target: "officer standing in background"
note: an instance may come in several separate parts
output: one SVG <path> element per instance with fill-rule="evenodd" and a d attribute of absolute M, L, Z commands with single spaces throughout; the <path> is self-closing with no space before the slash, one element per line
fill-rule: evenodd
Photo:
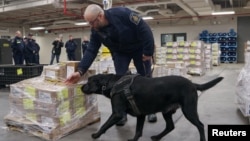
<path fill-rule="evenodd" d="M 21 32 L 20 31 L 16 31 L 15 36 L 11 43 L 12 53 L 13 58 L 14 60 L 14 64 L 17 65 L 23 65 L 24 61 L 24 43 Z"/>
<path fill-rule="evenodd" d="M 85 51 L 87 48 L 89 44 L 89 40 L 87 36 L 85 36 L 83 37 L 82 46 L 82 56 L 83 56 Z"/>
<path fill-rule="evenodd" d="M 27 39 L 26 39 L 24 55 L 25 53 L 25 59 L 26 65 L 30 65 L 35 64 L 35 59 L 36 47 L 37 49 L 35 42 L 35 40 L 33 38 L 33 34 L 31 33 L 29 33 Z"/>
<path fill-rule="evenodd" d="M 86 21 L 88 21 L 91 27 L 91 35 L 89 45 L 85 52 L 83 57 L 79 65 L 78 72 L 73 73 L 71 76 L 66 79 L 65 83 L 68 84 L 77 83 L 80 79 L 86 72 L 93 62 L 99 51 L 102 43 L 111 51 L 114 63 L 116 74 L 120 75 L 124 75 L 129 69 L 129 65 L 132 59 L 138 73 L 143 76 L 151 77 L 151 61 L 154 51 L 154 40 L 152 32 L 150 28 L 146 22 L 138 15 L 129 9 L 125 7 L 116 7 L 104 10 L 99 6 L 95 4 L 90 4 L 86 9 L 84 13 L 84 17 Z M 155 122 L 157 119 L 155 113 L 148 116 L 148 122 Z M 127 120 L 126 113 L 120 122 L 118 122 L 117 125 L 124 125 Z"/>
<path fill-rule="evenodd" d="M 34 41 L 35 47 L 34 60 L 35 65 L 36 64 L 40 64 L 40 58 L 39 54 L 40 48 L 39 44 L 37 43 L 35 39 L 33 39 Z"/>
<path fill-rule="evenodd" d="M 69 40 L 67 41 L 65 45 L 66 51 L 68 58 L 69 61 L 75 61 L 76 59 L 75 55 L 75 51 L 77 47 L 77 44 L 74 42 L 73 37 L 72 35 L 69 35 Z"/>
<path fill-rule="evenodd" d="M 59 63 L 60 56 L 61 52 L 61 48 L 65 45 L 64 44 L 62 40 L 62 37 L 58 38 L 56 38 L 52 43 L 53 47 L 51 53 L 51 58 L 50 65 L 52 65 L 54 61 L 55 56 L 56 58 L 56 62 Z"/>

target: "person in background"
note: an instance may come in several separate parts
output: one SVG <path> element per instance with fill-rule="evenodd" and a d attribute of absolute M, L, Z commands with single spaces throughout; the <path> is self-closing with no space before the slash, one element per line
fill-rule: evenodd
<path fill-rule="evenodd" d="M 25 35 L 23 38 L 24 44 L 24 59 L 26 66 L 28 63 L 28 58 L 29 60 L 27 53 L 27 48 L 26 48 L 28 45 L 28 39 Z"/>
<path fill-rule="evenodd" d="M 23 65 L 24 63 L 24 40 L 23 40 L 21 32 L 19 30 L 15 32 L 15 36 L 13 40 L 12 38 L 11 46 L 12 50 L 12 56 L 14 60 L 14 64 L 17 65 Z"/>
<path fill-rule="evenodd" d="M 31 33 L 29 33 L 27 39 L 24 40 L 26 40 L 25 43 L 25 47 L 24 52 L 26 66 L 27 65 L 35 64 L 35 58 L 34 60 L 35 56 L 36 49 L 35 40 L 33 38 L 33 34 Z"/>
<path fill-rule="evenodd" d="M 125 7 L 116 7 L 104 10 L 99 6 L 95 4 L 90 4 L 86 9 L 84 13 L 84 17 L 86 21 L 88 21 L 91 27 L 91 33 L 89 45 L 84 54 L 83 58 L 82 58 L 77 71 L 67 78 L 65 82 L 66 85 L 77 83 L 80 79 L 86 72 L 93 62 L 98 53 L 101 46 L 103 44 L 110 50 L 114 63 L 116 74 L 120 75 L 124 75 L 129 69 L 129 65 L 132 59 L 139 75 L 151 77 L 151 60 L 154 53 L 154 41 L 153 34 L 150 27 L 148 25 L 140 16 L 129 9 Z M 157 122 L 156 114 L 148 115 L 148 122 Z M 125 124 L 127 120 L 127 114 L 125 113 L 123 119 L 116 124 L 121 126 Z"/>
<path fill-rule="evenodd" d="M 40 47 L 38 43 L 37 44 L 36 40 L 34 40 L 35 48 L 34 61 L 35 64 L 40 64 L 40 54 L 39 56 Z"/>
<path fill-rule="evenodd" d="M 64 44 L 62 40 L 62 36 L 61 38 L 56 38 L 52 43 L 53 47 L 51 53 L 51 58 L 50 65 L 52 65 L 54 61 L 55 56 L 56 58 L 56 62 L 59 63 L 60 56 L 61 52 L 61 48 L 65 45 Z"/>
<path fill-rule="evenodd" d="M 89 44 L 89 40 L 87 36 L 85 36 L 83 37 L 82 46 L 82 56 L 83 56 L 85 51 L 87 48 Z"/>
<path fill-rule="evenodd" d="M 75 51 L 77 47 L 77 45 L 73 39 L 73 36 L 71 35 L 69 35 L 69 39 L 66 43 L 65 45 L 66 51 L 68 58 L 69 61 L 75 61 L 76 59 L 75 55 Z"/>

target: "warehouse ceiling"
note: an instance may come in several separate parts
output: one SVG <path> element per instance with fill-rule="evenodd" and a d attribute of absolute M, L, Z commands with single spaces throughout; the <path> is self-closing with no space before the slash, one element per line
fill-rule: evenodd
<path fill-rule="evenodd" d="M 98 4 L 102 6 L 103 0 L 0 0 L 0 24 L 1 28 L 18 27 L 28 27 L 41 26 L 46 27 L 46 29 L 76 28 L 77 26 L 73 24 L 85 20 L 82 16 L 85 9 L 87 5 L 93 3 Z M 224 11 L 233 10 L 237 13 L 233 16 L 250 16 L 250 0 L 112 0 L 112 7 L 120 6 L 124 6 L 129 8 L 137 12 L 142 16 L 151 16 L 155 18 L 149 22 L 158 22 L 174 20 L 179 19 L 189 19 L 195 21 L 199 21 L 200 18 L 214 17 L 210 15 L 212 11 Z"/>

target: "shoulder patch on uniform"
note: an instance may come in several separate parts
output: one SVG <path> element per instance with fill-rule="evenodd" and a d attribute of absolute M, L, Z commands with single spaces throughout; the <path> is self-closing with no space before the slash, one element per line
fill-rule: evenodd
<path fill-rule="evenodd" d="M 132 12 L 130 15 L 130 21 L 137 25 L 138 25 L 141 19 L 141 17 L 137 14 Z"/>

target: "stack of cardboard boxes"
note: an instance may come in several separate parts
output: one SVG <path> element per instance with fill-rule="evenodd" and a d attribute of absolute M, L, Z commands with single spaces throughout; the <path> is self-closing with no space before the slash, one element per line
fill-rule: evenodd
<path fill-rule="evenodd" d="M 220 48 L 220 44 L 218 43 L 213 43 L 212 46 L 212 65 L 216 66 L 220 65 L 220 55 L 221 53 Z"/>
<path fill-rule="evenodd" d="M 205 50 L 205 67 L 207 70 L 211 70 L 213 65 L 212 64 L 212 45 L 210 44 L 204 44 Z"/>
<path fill-rule="evenodd" d="M 183 63 L 184 65 L 187 69 L 187 73 L 190 74 L 201 75 L 205 74 L 205 49 L 203 41 L 181 41 L 177 42 L 169 42 L 166 44 L 167 48 L 166 55 L 167 62 L 179 63 Z"/>
<path fill-rule="evenodd" d="M 202 41 L 193 41 L 190 43 L 189 52 L 189 62 L 188 60 L 189 65 L 187 66 L 188 70 L 188 74 L 196 75 L 200 75 L 200 76 L 205 74 L 206 71 L 205 66 L 205 51 L 204 42 Z"/>
<path fill-rule="evenodd" d="M 10 110 L 9 114 L 5 118 L 5 122 L 7 126 L 11 129 L 29 133 L 47 140 L 56 140 L 72 132 L 73 131 L 100 120 L 100 115 L 98 111 L 97 100 L 96 95 L 84 95 L 81 90 L 81 87 L 84 82 L 79 83 L 71 86 L 67 86 L 62 82 L 67 76 L 67 74 L 70 74 L 75 71 L 79 62 L 65 62 L 58 64 L 45 67 L 42 76 L 29 79 L 10 85 Z M 88 76 L 93 75 L 95 71 L 91 71 L 85 74 L 88 75 L 82 79 L 86 80 Z"/>

